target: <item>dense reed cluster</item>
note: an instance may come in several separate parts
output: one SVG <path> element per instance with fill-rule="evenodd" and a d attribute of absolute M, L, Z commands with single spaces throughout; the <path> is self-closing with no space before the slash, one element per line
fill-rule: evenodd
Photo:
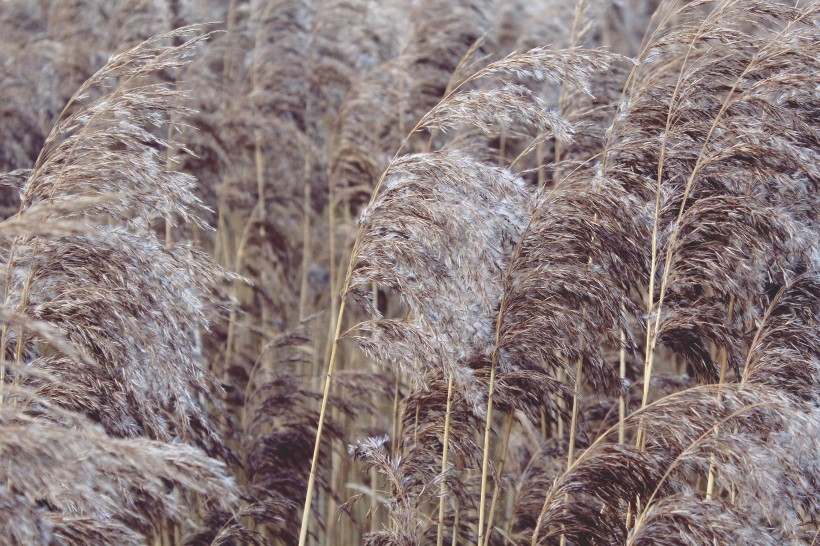
<path fill-rule="evenodd" d="M 358 544 L 381 546 L 820 544 L 820 94 L 820 2 L 776 0 L 631 1 L 355 0 L 40 1 L 1 1 L 0 256 L 3 301 L 0 318 L 0 538 L 3 544 L 261 545 Z"/>

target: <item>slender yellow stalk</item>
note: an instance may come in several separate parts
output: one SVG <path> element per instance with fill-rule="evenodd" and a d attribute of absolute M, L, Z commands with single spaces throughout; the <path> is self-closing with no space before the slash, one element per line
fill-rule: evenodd
<path fill-rule="evenodd" d="M 547 495 L 537 518 L 531 539 L 531 546 L 537 546 L 538 537 L 540 533 L 542 522 L 545 515 L 551 499 L 551 495 Z"/>
<path fill-rule="evenodd" d="M 233 81 L 235 77 L 234 73 L 233 64 L 231 58 L 231 49 L 226 48 L 223 60 L 223 80 L 222 84 L 223 92 L 223 107 L 226 111 L 232 98 L 230 93 L 225 91 L 229 88 L 229 82 Z M 236 26 L 237 4 L 237 0 L 230 0 L 227 13 L 226 24 L 226 29 L 230 34 L 234 31 Z"/>
<path fill-rule="evenodd" d="M 4 303 L 8 301 L 10 285 L 11 284 L 12 260 L 16 250 L 18 240 L 15 238 L 12 242 L 6 271 L 4 287 Z M 9 323 L 5 322 L 2 326 L 2 331 L 0 334 L 0 355 L 6 354 Z M 4 364 L 0 364 L 0 406 L 4 401 L 5 381 L 6 375 L 6 368 Z"/>
<path fill-rule="evenodd" d="M 414 427 L 413 440 L 414 444 L 418 444 L 418 433 L 419 429 L 420 411 L 420 405 L 416 406 L 415 414 Z"/>
<path fill-rule="evenodd" d="M 625 444 L 625 428 L 626 406 L 626 399 L 628 393 L 620 395 L 619 400 L 619 416 L 618 439 L 619 444 Z M 619 377 L 623 385 L 626 375 L 626 348 L 625 350 L 626 336 L 625 331 L 621 330 L 620 335 L 621 346 L 619 351 L 620 355 Z"/>
<path fill-rule="evenodd" d="M 437 546 L 443 546 L 443 538 L 445 507 L 447 490 L 445 477 L 447 469 L 451 414 L 453 383 L 453 373 L 448 373 L 448 382 L 446 408 L 443 439 L 441 479 L 439 503 L 439 513 L 437 539 Z"/>
<path fill-rule="evenodd" d="M 371 467 L 370 472 L 371 487 L 370 508 L 371 519 L 370 520 L 370 526 L 371 532 L 375 532 L 378 528 L 377 512 L 378 508 L 377 488 L 378 474 L 375 467 Z M 373 317 L 376 318 L 379 301 L 378 298 L 378 283 L 374 280 L 372 284 L 373 310 Z"/>
<path fill-rule="evenodd" d="M 305 157 L 303 180 L 304 193 L 303 191 L 303 228 L 301 276 L 299 307 L 299 321 L 303 322 L 307 314 L 308 276 L 310 265 L 311 224 L 310 219 L 310 210 L 311 190 L 309 178 L 310 162 L 310 156 L 306 152 Z"/>
<path fill-rule="evenodd" d="M 379 527 L 379 523 L 377 515 L 378 513 L 378 499 L 377 495 L 378 473 L 375 467 L 372 467 L 369 471 L 371 490 L 370 517 L 370 532 L 376 532 Z"/>
<path fill-rule="evenodd" d="M 583 358 L 584 342 L 582 338 L 580 345 L 580 353 L 576 362 L 575 377 L 575 387 L 573 395 L 570 434 L 567 455 L 567 462 L 568 468 L 574 463 L 574 456 L 576 433 L 582 377 L 583 369 Z"/>
<path fill-rule="evenodd" d="M 240 281 L 239 279 L 233 279 L 231 283 L 230 293 L 231 297 L 231 309 L 229 314 L 228 327 L 226 342 L 223 371 L 225 371 L 229 368 L 233 354 L 233 350 L 236 327 L 236 321 Z M 250 231 L 259 209 L 259 204 L 258 202 L 244 226 L 237 249 L 233 270 L 236 274 L 241 274 L 244 261 L 245 252 L 250 235 Z"/>
<path fill-rule="evenodd" d="M 491 503 L 487 526 L 485 544 L 489 544 L 493 528 L 493 524 L 496 506 L 501 490 L 501 479 L 508 450 L 511 433 L 514 421 L 514 411 L 510 411 L 505 426 L 505 433 L 501 451 L 501 458 L 497 466 L 498 470 L 497 472 L 499 479 L 495 480 L 493 495 Z"/>
<path fill-rule="evenodd" d="M 391 456 L 394 457 L 397 455 L 398 443 L 398 439 L 400 435 L 400 427 L 401 427 L 399 411 L 400 399 L 399 401 L 400 392 L 401 374 L 397 370 L 395 380 L 393 398 L 393 404 L 391 420 L 392 420 Z"/>
<path fill-rule="evenodd" d="M 328 239 L 329 277 L 329 289 L 330 303 L 329 308 L 330 312 L 327 335 L 328 343 L 325 348 L 326 349 L 324 363 L 326 369 L 330 361 L 332 352 L 331 344 L 334 342 L 333 332 L 339 329 L 337 322 L 339 304 L 338 299 L 337 281 L 335 273 L 336 265 L 336 238 L 335 234 L 336 226 L 336 208 L 334 186 L 329 176 L 328 191 Z"/>
<path fill-rule="evenodd" d="M 722 349 L 719 358 L 721 366 L 718 387 L 718 397 L 721 398 L 721 390 L 725 382 L 728 365 L 728 357 L 727 350 Z M 708 500 L 713 497 L 715 475 L 714 462 L 712 461 L 709 468 L 707 480 L 706 493 L 706 499 Z M 734 296 L 731 295 L 728 307 L 728 322 L 731 323 L 734 307 Z M 714 430 L 716 434 L 718 431 L 717 426 Z"/>
<path fill-rule="evenodd" d="M 454 517 L 454 522 L 453 526 L 451 546 L 457 546 L 458 533 L 459 515 L 459 511 L 460 510 L 456 509 Z"/>
<path fill-rule="evenodd" d="M 584 339 L 580 340 L 580 353 L 576 362 L 575 377 L 575 388 L 573 394 L 573 400 L 571 418 L 570 434 L 567 453 L 567 469 L 571 468 L 574 461 L 574 456 L 579 402 L 583 370 L 582 367 L 583 361 Z M 561 546 L 566 545 L 566 537 L 562 534 L 560 538 L 560 542 Z M 565 497 L 565 504 L 569 502 L 569 493 Z"/>
<path fill-rule="evenodd" d="M 327 369 L 322 401 L 320 409 L 314 449 L 306 492 L 306 497 L 300 531 L 299 546 L 305 546 L 309 524 L 313 494 L 315 487 L 316 475 L 322 435 L 327 410 L 332 376 L 334 372 L 339 336 L 341 332 L 341 318 L 344 312 L 345 300 L 342 298 L 339 309 L 339 318 L 336 325 L 331 353 Z M 346 282 L 345 291 L 348 283 Z"/>
<path fill-rule="evenodd" d="M 19 308 L 19 312 L 23 313 L 28 300 L 32 281 L 35 272 L 33 266 L 29 270 L 24 285 Z M 22 323 L 19 328 L 14 363 L 16 365 L 20 365 L 22 361 L 22 355 L 24 343 L 25 329 Z M 37 254 L 39 239 L 34 244 L 32 250 L 33 255 Z M 20 374 L 16 374 L 14 381 L 15 388 L 19 384 L 20 378 Z M 13 404 L 16 408 L 16 397 Z"/>
<path fill-rule="evenodd" d="M 492 361 L 489 383 L 487 410 L 484 435 L 481 484 L 479 500 L 479 516 L 477 534 L 477 545 L 482 546 L 484 543 L 485 499 L 486 499 L 490 452 L 490 440 L 492 429 L 493 395 L 494 395 L 496 368 L 496 355 L 494 354 Z"/>
<path fill-rule="evenodd" d="M 556 435 L 559 440 L 563 440 L 564 434 L 564 419 L 559 417 L 556 421 Z M 562 383 L 564 382 L 565 372 L 563 366 L 560 366 L 556 374 L 556 378 L 558 382 Z M 555 401 L 562 415 L 565 408 L 565 401 L 563 397 L 560 397 Z"/>

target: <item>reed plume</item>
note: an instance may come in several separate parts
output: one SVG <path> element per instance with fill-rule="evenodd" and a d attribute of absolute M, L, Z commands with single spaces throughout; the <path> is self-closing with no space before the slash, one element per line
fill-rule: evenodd
<path fill-rule="evenodd" d="M 178 91 L 150 79 L 156 72 L 181 68 L 194 48 L 207 37 L 197 26 L 157 37 L 115 57 L 80 88 L 49 135 L 33 169 L 24 173 L 18 214 L 4 221 L 5 252 L 4 311 L 13 315 L 3 323 L 2 412 L 4 501 L 37 517 L 9 525 L 3 536 L 11 543 L 66 541 L 70 543 L 142 543 L 164 524 L 174 522 L 182 528 L 195 528 L 208 512 L 197 498 L 227 513 L 236 508 L 240 494 L 223 463 L 205 454 L 231 459 L 230 451 L 217 430 L 219 399 L 204 403 L 220 390 L 199 359 L 199 337 L 206 326 L 211 282 L 228 275 L 200 251 L 186 246 L 165 246 L 152 229 L 158 219 L 194 221 L 202 205 L 191 192 L 193 178 L 167 169 L 161 152 L 172 144 L 156 134 L 177 106 Z M 165 44 L 174 37 L 190 38 L 177 47 Z"/>
<path fill-rule="evenodd" d="M 3 307 L 0 318 L 0 506 L 16 516 L 0 528 L 3 543 L 246 544 L 478 544 L 818 544 L 818 528 L 818 262 L 818 194 L 818 1 L 732 0 L 516 1 L 367 0 L 7 2 L 1 8 L 0 221 Z"/>

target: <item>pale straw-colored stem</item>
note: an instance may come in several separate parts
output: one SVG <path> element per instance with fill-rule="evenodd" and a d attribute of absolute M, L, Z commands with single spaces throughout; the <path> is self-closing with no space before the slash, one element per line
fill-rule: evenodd
<path fill-rule="evenodd" d="M 448 373 L 448 380 L 446 408 L 443 438 L 442 453 L 441 482 L 440 487 L 438 529 L 437 538 L 437 546 L 443 546 L 444 519 L 447 489 L 446 482 L 446 474 L 448 462 L 448 454 L 450 430 L 451 414 L 453 383 L 453 373 Z"/>
<path fill-rule="evenodd" d="M 501 459 L 499 460 L 497 474 L 499 478 L 495 481 L 493 495 L 490 507 L 486 535 L 485 544 L 489 544 L 493 528 L 494 517 L 497 504 L 501 489 L 501 476 L 503 476 L 503 470 L 507 455 L 511 433 L 514 422 L 514 411 L 511 410 L 505 425 L 505 431 L 501 454 Z"/>

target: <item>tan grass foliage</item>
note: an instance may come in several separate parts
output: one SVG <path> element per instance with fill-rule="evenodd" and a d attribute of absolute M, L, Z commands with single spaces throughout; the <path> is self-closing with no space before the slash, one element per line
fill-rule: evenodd
<path fill-rule="evenodd" d="M 361 544 L 385 546 L 820 544 L 820 97 L 820 2 L 775 0 L 623 1 L 368 0 L 26 1 L 0 0 L 0 287 L 0 544 L 112 544 L 193 545 Z"/>

